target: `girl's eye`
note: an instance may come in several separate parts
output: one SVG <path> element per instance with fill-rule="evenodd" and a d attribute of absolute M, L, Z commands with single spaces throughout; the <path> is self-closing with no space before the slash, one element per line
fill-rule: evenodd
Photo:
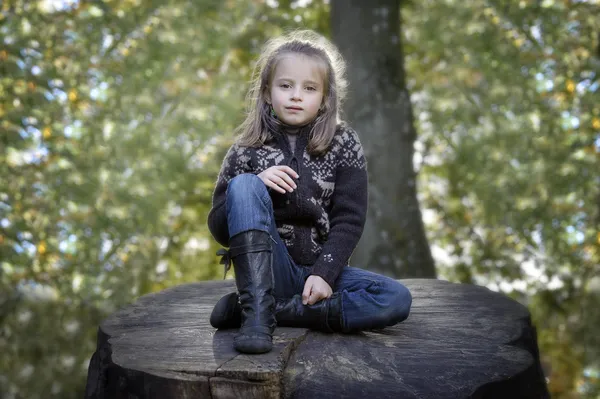
<path fill-rule="evenodd" d="M 285 83 L 283 84 L 282 84 L 279 86 L 283 88 L 287 88 L 291 87 L 289 84 Z"/>
<path fill-rule="evenodd" d="M 307 87 L 307 90 L 312 91 L 317 89 L 314 87 Z"/>

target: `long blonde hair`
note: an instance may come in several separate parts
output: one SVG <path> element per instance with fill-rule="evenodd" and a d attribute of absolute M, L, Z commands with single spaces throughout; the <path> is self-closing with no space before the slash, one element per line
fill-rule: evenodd
<path fill-rule="evenodd" d="M 246 98 L 248 106 L 246 120 L 236 129 L 238 143 L 243 146 L 255 147 L 260 145 L 272 137 L 271 128 L 273 124 L 273 119 L 270 106 L 266 100 L 274 74 L 275 68 L 282 57 L 291 54 L 299 54 L 313 58 L 325 64 L 323 105 L 312 124 L 307 151 L 311 154 L 323 154 L 329 147 L 334 135 L 337 124 L 341 122 L 341 104 L 346 94 L 347 82 L 345 78 L 345 63 L 340 53 L 332 43 L 321 35 L 309 30 L 302 30 L 288 33 L 282 36 L 270 40 L 266 43 L 253 71 L 251 84 Z"/>

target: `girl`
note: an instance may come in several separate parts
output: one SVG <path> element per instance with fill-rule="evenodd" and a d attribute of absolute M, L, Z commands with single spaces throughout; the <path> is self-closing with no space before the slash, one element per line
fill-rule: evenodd
<path fill-rule="evenodd" d="M 239 137 L 225 155 L 214 192 L 212 208 L 208 216 L 208 226 L 215 239 L 230 250 L 219 250 L 226 273 L 233 262 L 237 292 L 221 298 L 213 310 L 210 320 L 214 328 L 241 328 L 234 339 L 234 348 L 243 353 L 265 353 L 272 349 L 272 334 L 276 326 L 303 327 L 330 332 L 350 332 L 394 325 L 408 318 L 412 297 L 407 288 L 393 279 L 348 266 L 348 261 L 362 233 L 367 209 L 367 179 L 366 162 L 357 133 L 338 119 L 346 85 L 343 60 L 331 43 L 312 31 L 300 31 L 269 41 L 258 61 L 248 98 L 250 105 L 247 117 L 238 129 Z"/>

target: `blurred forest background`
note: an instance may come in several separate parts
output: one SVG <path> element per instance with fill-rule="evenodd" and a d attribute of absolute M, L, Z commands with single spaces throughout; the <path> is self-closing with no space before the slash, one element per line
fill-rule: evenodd
<path fill-rule="evenodd" d="M 233 141 L 233 129 L 243 119 L 244 98 L 253 64 L 265 39 L 291 28 L 309 28 L 338 39 L 333 22 L 355 1 L 225 0 L 2 0 L 0 12 L 0 398 L 81 398 L 100 320 L 140 295 L 187 282 L 220 278 L 222 273 L 206 223 L 213 187 L 224 151 Z M 541 357 L 553 398 L 600 398 L 600 0 L 425 0 L 401 2 L 401 32 L 393 32 L 406 77 L 402 83 L 410 94 L 416 136 L 411 148 L 422 220 L 438 278 L 484 285 L 507 294 L 529 307 L 537 327 Z M 411 266 L 377 270 L 398 278 L 415 276 Z M 357 102 L 361 87 L 351 87 L 349 105 Z M 401 1 L 365 1 L 376 15 L 378 4 Z M 372 132 L 363 127 L 357 130 L 366 144 Z M 349 63 L 360 63 L 360 53 L 348 58 Z"/>

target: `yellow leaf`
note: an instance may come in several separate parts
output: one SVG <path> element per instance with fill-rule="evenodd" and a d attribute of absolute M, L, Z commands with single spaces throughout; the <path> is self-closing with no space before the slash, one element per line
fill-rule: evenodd
<path fill-rule="evenodd" d="M 77 98 L 77 93 L 75 89 L 71 89 L 69 92 L 68 97 L 71 102 L 74 102 Z"/>
<path fill-rule="evenodd" d="M 595 129 L 600 129 L 600 118 L 595 117 L 595 118 L 592 119 L 592 127 Z"/>
<path fill-rule="evenodd" d="M 50 127 L 45 127 L 43 130 L 43 135 L 44 139 L 49 139 L 47 138 L 51 137 L 51 131 Z"/>
<path fill-rule="evenodd" d="M 8 54 L 7 51 L 3 50 L 1 51 L 0 52 L 0 60 L 6 60 L 8 58 Z"/>
<path fill-rule="evenodd" d="M 577 49 L 577 53 L 581 58 L 586 59 L 590 57 L 590 52 L 585 48 L 582 47 Z"/>
<path fill-rule="evenodd" d="M 515 45 L 519 48 L 523 45 L 524 41 L 524 39 L 520 38 L 516 38 L 514 41 Z"/>
<path fill-rule="evenodd" d="M 597 243 L 600 244 L 600 232 L 598 232 L 597 235 Z"/>
<path fill-rule="evenodd" d="M 37 249 L 39 254 L 43 255 L 46 251 L 46 246 L 45 241 L 42 240 L 38 245 Z"/>
<path fill-rule="evenodd" d="M 90 106 L 89 102 L 81 102 L 79 105 L 79 109 L 83 111 L 87 111 L 90 107 Z"/>
<path fill-rule="evenodd" d="M 596 150 L 596 146 L 595 145 L 591 145 L 583 148 L 584 152 L 590 154 L 595 154 Z"/>
<path fill-rule="evenodd" d="M 575 85 L 573 81 L 568 79 L 566 87 L 568 92 L 571 93 L 573 93 L 575 89 Z"/>

